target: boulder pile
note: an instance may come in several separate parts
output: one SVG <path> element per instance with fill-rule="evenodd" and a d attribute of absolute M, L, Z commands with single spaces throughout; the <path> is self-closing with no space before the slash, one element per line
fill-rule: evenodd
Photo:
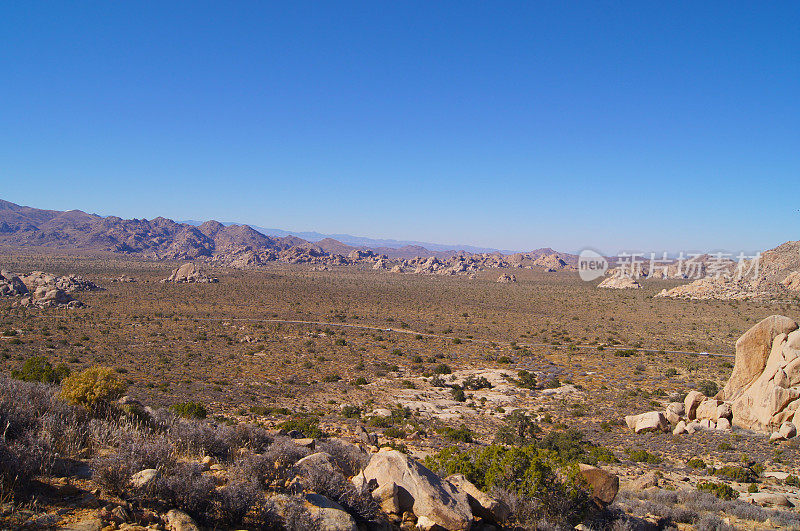
<path fill-rule="evenodd" d="M 0 296 L 9 297 L 21 297 L 19 304 L 23 306 L 36 306 L 42 308 L 76 308 L 84 305 L 73 297 L 72 293 L 84 291 L 94 291 L 103 289 L 92 282 L 76 275 L 57 276 L 39 271 L 35 271 L 28 274 L 18 276 L 3 270 L 0 274 Z"/>
<path fill-rule="evenodd" d="M 784 316 L 772 315 L 755 325 L 737 340 L 735 362 L 732 373 L 725 387 L 715 397 L 708 397 L 697 391 L 689 391 L 683 403 L 677 402 L 669 404 L 664 412 L 655 411 L 625 417 L 626 424 L 638 433 L 644 431 L 671 431 L 675 434 L 692 433 L 700 429 L 709 430 L 728 430 L 735 427 L 771 435 L 770 440 L 781 440 L 795 437 L 800 419 L 796 414 L 800 406 L 800 325 L 792 319 Z"/>
<path fill-rule="evenodd" d="M 7 271 L 4 270 L 0 272 L 0 296 L 10 297 L 22 295 L 28 293 L 27 287 L 19 277 Z"/>
<path fill-rule="evenodd" d="M 511 274 L 504 273 L 498 278 L 496 282 L 499 283 L 515 283 L 517 280 L 515 275 Z"/>
<path fill-rule="evenodd" d="M 597 287 L 607 289 L 638 289 L 642 286 L 632 277 L 617 273 L 603 280 Z"/>
<path fill-rule="evenodd" d="M 161 282 L 184 283 L 214 283 L 218 282 L 218 279 L 206 276 L 199 267 L 192 263 L 186 263 L 179 268 L 172 271 L 172 274 Z"/>

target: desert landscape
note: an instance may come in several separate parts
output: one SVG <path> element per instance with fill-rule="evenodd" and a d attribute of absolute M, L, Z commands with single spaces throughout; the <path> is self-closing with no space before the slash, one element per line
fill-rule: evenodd
<path fill-rule="evenodd" d="M 142 1 L 107 2 L 1 2 L 0 12 L 0 531 L 661 531 L 800 530 L 800 207 L 800 135 L 800 2 L 408 2 Z"/>
<path fill-rule="evenodd" d="M 798 400 L 798 296 L 789 280 L 800 259 L 795 241 L 768 252 L 757 283 L 771 291 L 742 297 L 668 297 L 663 293 L 692 288 L 687 278 L 643 278 L 636 289 L 602 289 L 617 271 L 590 283 L 578 278 L 575 256 L 548 250 L 515 255 L 456 253 L 449 257 L 388 258 L 367 249 L 349 249 L 345 256 L 299 240 L 261 262 L 237 261 L 227 256 L 262 252 L 253 242 L 238 242 L 244 250 L 220 251 L 220 229 L 198 256 L 195 229 L 168 221 L 98 219 L 88 225 L 82 212 L 48 213 L 4 203 L 2 237 L 2 327 L 3 416 L 12 436 L 6 438 L 4 479 L 5 518 L 14 525 L 102 528 L 284 527 L 291 528 L 540 528 L 582 525 L 594 528 L 791 528 L 800 526 L 800 473 L 793 416 Z M 93 384 L 79 386 L 80 398 L 69 398 L 70 379 L 88 377 Z M 247 227 L 233 227 L 257 240 L 268 238 Z M 252 470 L 259 459 L 276 468 L 270 472 Z M 22 459 L 35 440 L 36 458 Z M 164 237 L 161 226 L 178 226 Z"/>

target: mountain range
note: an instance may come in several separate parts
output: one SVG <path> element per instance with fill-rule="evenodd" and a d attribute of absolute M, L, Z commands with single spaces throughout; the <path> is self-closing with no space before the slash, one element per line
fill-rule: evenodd
<path fill-rule="evenodd" d="M 458 250 L 474 253 L 492 253 L 511 254 L 517 251 L 475 246 L 463 244 L 442 244 L 410 240 L 380 239 L 357 236 L 346 234 L 327 234 L 314 231 L 289 231 L 282 229 L 266 228 L 255 225 L 248 225 L 265 235 L 277 237 L 295 236 L 313 242 L 331 239 L 356 248 L 368 249 L 385 248 L 392 248 L 397 249 L 405 247 L 421 248 L 430 251 L 444 252 Z M 198 226 L 204 222 L 194 220 L 186 220 L 182 223 Z M 227 226 L 239 224 L 232 222 L 222 222 Z"/>
<path fill-rule="evenodd" d="M 259 254 L 267 253 L 264 259 L 269 260 L 269 253 L 280 253 L 295 249 L 294 256 L 301 252 L 324 255 L 346 255 L 355 250 L 367 250 L 393 258 L 431 257 L 447 258 L 460 254 L 483 253 L 487 252 L 502 254 L 499 250 L 467 246 L 457 249 L 447 249 L 442 245 L 391 240 L 375 240 L 347 235 L 336 235 L 348 241 L 319 233 L 304 233 L 294 234 L 276 229 L 266 229 L 237 224 L 224 224 L 213 220 L 201 223 L 196 221 L 178 222 L 162 217 L 151 219 L 124 219 L 114 216 L 103 217 L 78 210 L 62 211 L 38 209 L 0 200 L 0 245 L 15 248 L 36 248 L 138 254 L 146 257 L 164 259 L 183 259 L 210 258 L 244 253 Z"/>

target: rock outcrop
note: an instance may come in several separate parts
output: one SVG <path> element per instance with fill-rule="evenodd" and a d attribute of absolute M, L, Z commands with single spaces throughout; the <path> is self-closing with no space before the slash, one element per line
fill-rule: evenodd
<path fill-rule="evenodd" d="M 192 263 L 186 263 L 179 268 L 172 271 L 172 274 L 161 282 L 186 283 L 214 283 L 218 282 L 218 279 L 206 276 L 199 267 Z"/>
<path fill-rule="evenodd" d="M 498 283 L 515 283 L 517 280 L 515 275 L 511 274 L 504 273 L 495 281 Z"/>
<path fill-rule="evenodd" d="M 668 405 L 664 414 L 656 411 L 624 417 L 628 426 L 638 432 L 649 430 L 664 430 L 671 424 L 675 435 L 703 430 L 729 430 L 734 427 L 770 434 L 773 441 L 789 439 L 797 436 L 797 427 L 800 423 L 800 417 L 794 418 L 800 406 L 800 325 L 789 317 L 774 315 L 764 319 L 746 332 L 737 340 L 735 363 L 731 376 L 723 389 L 714 397 L 707 397 L 697 391 L 690 391 L 686 396 L 683 404 L 673 403 Z"/>
<path fill-rule="evenodd" d="M 723 400 L 733 400 L 739 397 L 747 386 L 753 383 L 762 373 L 765 369 L 770 352 L 773 339 L 782 334 L 788 334 L 798 328 L 798 323 L 787 317 L 774 315 L 764 319 L 746 332 L 736 341 L 736 354 L 734 368 L 728 382 L 718 397 Z"/>
<path fill-rule="evenodd" d="M 795 292 L 800 291 L 800 271 L 792 271 L 781 283 L 787 290 Z"/>
<path fill-rule="evenodd" d="M 642 287 L 635 279 L 629 276 L 619 275 L 612 275 L 598 284 L 597 288 L 614 289 L 638 289 Z"/>

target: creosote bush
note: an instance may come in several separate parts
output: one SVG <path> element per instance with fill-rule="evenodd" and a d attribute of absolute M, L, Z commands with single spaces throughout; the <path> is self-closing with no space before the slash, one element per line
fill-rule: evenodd
<path fill-rule="evenodd" d="M 33 356 L 25 361 L 19 370 L 15 370 L 11 373 L 13 378 L 29 382 L 50 383 L 58 383 L 70 374 L 70 368 L 63 363 L 54 368 L 48 359 L 43 356 Z"/>
<path fill-rule="evenodd" d="M 66 401 L 72 404 L 86 406 L 91 408 L 106 405 L 113 400 L 119 398 L 126 388 L 125 384 L 118 379 L 114 370 L 106 367 L 91 367 L 76 374 L 72 374 L 64 380 L 62 384 L 61 395 Z"/>
<path fill-rule="evenodd" d="M 188 402 L 178 403 L 170 406 L 170 409 L 180 416 L 186 418 L 205 419 L 208 414 L 207 410 L 203 404 L 198 402 L 186 401 Z"/>

